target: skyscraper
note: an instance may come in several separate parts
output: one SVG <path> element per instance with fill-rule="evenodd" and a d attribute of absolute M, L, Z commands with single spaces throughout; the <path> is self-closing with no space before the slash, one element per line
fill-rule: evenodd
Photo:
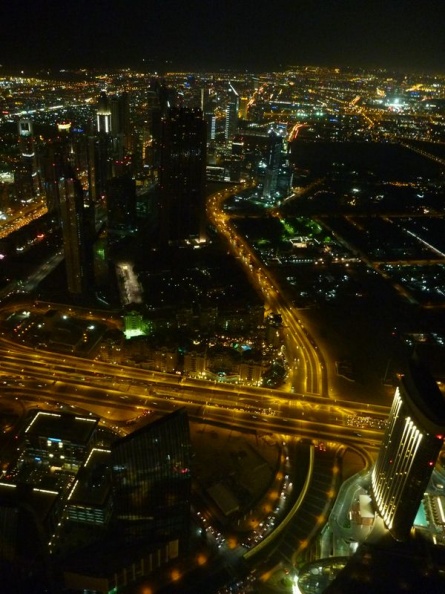
<path fill-rule="evenodd" d="M 109 100 L 107 95 L 105 91 L 102 91 L 100 94 L 97 107 L 96 116 L 96 128 L 98 133 L 105 133 L 107 134 L 111 132 L 111 128 L 112 114 Z"/>
<path fill-rule="evenodd" d="M 114 524 L 117 532 L 127 538 L 132 544 L 136 542 L 145 543 L 155 548 L 163 547 L 165 560 L 175 558 L 188 547 L 189 536 L 191 480 L 190 467 L 190 440 L 188 418 L 185 409 L 181 409 L 138 430 L 114 443 L 112 447 L 112 473 L 114 504 Z"/>
<path fill-rule="evenodd" d="M 171 108 L 162 120 L 160 140 L 160 163 L 159 178 L 160 186 L 159 207 L 160 239 L 161 243 L 175 243 L 192 239 L 203 240 L 205 229 L 205 176 L 206 154 L 206 128 L 204 119 L 200 109 L 179 108 Z"/>
<path fill-rule="evenodd" d="M 32 121 L 28 119 L 20 119 L 18 124 L 19 138 L 19 147 L 21 158 L 20 164 L 16 170 L 16 190 L 19 197 L 24 201 L 28 200 L 34 196 L 38 195 L 40 188 L 40 177 L 37 165 L 37 160 L 35 148 L 35 144 Z"/>
<path fill-rule="evenodd" d="M 226 106 L 225 119 L 225 140 L 231 140 L 236 133 L 237 129 L 238 121 L 238 105 L 236 101 L 232 101 Z"/>
<path fill-rule="evenodd" d="M 283 138 L 272 129 L 269 133 L 269 138 L 267 150 L 267 165 L 265 170 L 263 190 L 263 198 L 272 198 L 277 191 L 279 170 L 281 165 L 281 154 L 283 143 Z"/>
<path fill-rule="evenodd" d="M 66 168 L 64 175 L 60 178 L 58 183 L 59 205 L 63 236 L 63 240 L 68 290 L 73 296 L 80 297 L 85 295 L 88 289 L 91 289 L 93 260 L 91 252 L 93 228 L 93 223 L 90 219 L 91 213 L 86 211 L 83 199 L 83 191 L 80 183 L 70 168 Z"/>
<path fill-rule="evenodd" d="M 232 140 L 236 133 L 238 125 L 239 112 L 240 100 L 239 94 L 233 84 L 229 81 L 228 85 L 231 98 L 226 108 L 225 127 L 225 140 Z"/>
<path fill-rule="evenodd" d="M 407 372 L 401 379 L 400 384 L 396 391 L 382 445 L 372 473 L 372 486 L 376 507 L 385 524 L 395 539 L 404 540 L 408 537 L 423 496 L 444 440 L 445 430 L 445 401 L 434 379 L 420 363 L 412 361 Z"/>
<path fill-rule="evenodd" d="M 129 175 L 122 175 L 118 177 L 114 177 L 108 181 L 107 188 L 107 211 L 108 229 L 113 232 L 123 234 L 130 233 L 136 230 L 136 184 L 134 179 Z"/>
<path fill-rule="evenodd" d="M 110 101 L 111 117 L 111 132 L 113 139 L 114 175 L 120 175 L 126 170 L 128 170 L 131 164 L 129 157 L 129 152 L 131 145 L 130 112 L 129 105 L 129 98 L 128 93 L 124 92 L 122 94 L 113 96 Z"/>

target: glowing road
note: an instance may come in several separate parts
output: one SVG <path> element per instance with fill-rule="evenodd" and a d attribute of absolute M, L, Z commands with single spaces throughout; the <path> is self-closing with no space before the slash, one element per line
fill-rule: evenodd
<path fill-rule="evenodd" d="M 171 375 L 70 356 L 35 350 L 14 342 L 3 335 L 0 339 L 0 354 L 2 361 L 0 372 L 0 394 L 43 406 L 51 405 L 79 407 L 86 410 L 101 406 L 103 418 L 112 419 L 128 419 L 144 410 L 166 413 L 185 405 L 192 420 L 217 423 L 221 425 L 263 433 L 278 433 L 333 441 L 378 446 L 389 408 L 337 400 L 335 403 L 320 396 L 292 394 L 260 388 L 192 380 Z M 380 427 L 367 425 L 368 418 L 381 420 Z"/>
<path fill-rule="evenodd" d="M 207 207 L 208 216 L 220 234 L 226 238 L 233 254 L 243 263 L 246 272 L 254 285 L 260 292 L 268 308 L 282 316 L 285 332 L 291 374 L 293 391 L 305 393 L 328 395 L 326 366 L 318 346 L 298 317 L 296 309 L 286 297 L 270 271 L 260 260 L 243 237 L 237 234 L 235 229 L 230 223 L 230 217 L 222 209 L 222 204 L 229 196 L 246 189 L 246 185 L 238 186 L 213 194 L 208 198 Z"/>

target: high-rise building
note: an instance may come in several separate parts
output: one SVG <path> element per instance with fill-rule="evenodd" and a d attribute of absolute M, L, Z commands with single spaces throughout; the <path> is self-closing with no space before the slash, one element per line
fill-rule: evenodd
<path fill-rule="evenodd" d="M 114 508 L 114 525 L 119 534 L 127 538 L 133 544 L 137 542 L 150 544 L 157 548 L 162 547 L 166 558 L 171 559 L 176 557 L 186 550 L 189 544 L 191 477 L 190 468 L 191 448 L 188 419 L 185 409 L 179 410 L 139 429 L 114 443 L 112 447 L 112 473 Z"/>
<path fill-rule="evenodd" d="M 273 198 L 277 190 L 278 184 L 278 178 L 281 161 L 281 154 L 283 143 L 283 138 L 272 129 L 269 133 L 269 138 L 267 150 L 267 163 L 264 176 L 263 195 L 264 198 Z"/>
<path fill-rule="evenodd" d="M 58 186 L 59 180 L 63 175 L 67 158 L 68 149 L 67 144 L 63 139 L 58 138 L 47 142 L 39 147 L 39 161 L 41 165 L 43 188 L 45 195 L 48 212 L 52 215 L 59 212 L 59 199 Z"/>
<path fill-rule="evenodd" d="M 19 140 L 19 147 L 21 158 L 20 164 L 16 170 L 16 191 L 20 199 L 24 200 L 28 200 L 34 196 L 38 195 L 40 188 L 40 177 L 37 165 L 37 161 L 32 121 L 28 119 L 20 119 L 18 124 Z"/>
<path fill-rule="evenodd" d="M 382 445 L 372 473 L 372 488 L 377 510 L 393 537 L 398 540 L 404 540 L 408 537 L 444 440 L 445 430 L 445 401 L 434 379 L 420 363 L 412 360 L 406 374 L 401 377 L 400 384 L 396 391 Z"/>
<path fill-rule="evenodd" d="M 100 192 L 102 192 L 108 179 L 116 175 L 122 175 L 124 171 L 128 172 L 131 165 L 131 161 L 129 152 L 132 140 L 130 125 L 129 95 L 125 92 L 119 95 L 108 97 L 105 91 L 102 91 L 99 96 L 96 113 L 96 129 L 97 133 L 96 152 L 96 173 Z"/>
<path fill-rule="evenodd" d="M 120 175 L 131 166 L 130 152 L 132 141 L 130 122 L 130 118 L 129 97 L 128 93 L 124 92 L 122 94 L 113 96 L 110 101 L 111 117 L 111 132 L 113 140 L 114 174 Z"/>
<path fill-rule="evenodd" d="M 85 295 L 92 287 L 93 267 L 92 246 L 94 213 L 92 209 L 84 206 L 83 192 L 80 182 L 68 167 L 64 174 L 59 180 L 58 184 L 59 204 L 62 229 L 68 291 L 74 296 L 80 297 Z"/>
<path fill-rule="evenodd" d="M 115 135 L 122 134 L 126 136 L 130 134 L 130 122 L 129 99 L 128 92 L 124 92 L 119 95 L 112 96 L 110 103 L 111 121 L 111 132 Z"/>
<path fill-rule="evenodd" d="M 226 108 L 225 123 L 225 139 L 229 141 L 233 139 L 237 131 L 238 125 L 239 113 L 240 101 L 240 97 L 238 92 L 230 80 L 229 83 L 229 90 L 231 98 Z"/>
<path fill-rule="evenodd" d="M 58 494 L 47 489 L 35 488 L 28 484 L 16 484 L 2 482 L 0 486 L 0 528 L 1 532 L 0 551 L 1 591 L 6 593 L 15 592 L 26 592 L 30 594 L 46 593 L 52 594 L 57 591 L 54 586 L 47 545 L 47 536 L 54 532 L 54 503 L 57 498 Z"/>
<path fill-rule="evenodd" d="M 237 101 L 232 101 L 226 106 L 225 119 L 225 140 L 231 140 L 236 133 L 238 124 L 238 105 Z"/>
<path fill-rule="evenodd" d="M 107 188 L 107 213 L 108 227 L 109 231 L 122 234 L 130 233 L 136 230 L 136 184 L 134 179 L 129 175 L 123 175 L 118 177 L 114 177 L 108 181 Z"/>
<path fill-rule="evenodd" d="M 191 239 L 203 241 L 205 234 L 205 177 L 206 155 L 206 126 L 201 109 L 177 108 L 171 108 L 163 119 L 161 124 L 159 180 L 160 184 L 159 207 L 160 239 L 161 243 L 177 243 Z"/>
<path fill-rule="evenodd" d="M 247 97 L 241 97 L 240 100 L 239 113 L 239 117 L 244 120 L 248 119 L 248 114 L 249 98 Z"/>
<path fill-rule="evenodd" d="M 96 113 L 96 128 L 98 133 L 111 133 L 111 128 L 112 116 L 110 104 L 108 97 L 105 91 L 101 91 L 99 98 Z"/>
<path fill-rule="evenodd" d="M 210 112 L 205 114 L 206 121 L 207 127 L 207 142 L 211 142 L 215 140 L 216 136 L 216 117 L 214 113 Z"/>

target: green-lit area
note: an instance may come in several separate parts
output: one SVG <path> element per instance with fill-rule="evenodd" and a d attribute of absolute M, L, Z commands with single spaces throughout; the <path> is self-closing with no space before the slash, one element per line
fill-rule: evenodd
<path fill-rule="evenodd" d="M 125 325 L 124 332 L 126 339 L 133 338 L 137 336 L 147 335 L 149 332 L 149 326 L 148 321 L 144 320 L 143 315 L 137 312 L 130 312 L 125 315 L 124 320 Z"/>
<path fill-rule="evenodd" d="M 320 240 L 320 235 L 322 235 L 324 231 L 321 225 L 313 219 L 304 217 L 299 217 L 294 219 L 289 219 L 281 218 L 280 221 L 284 230 L 284 235 L 281 239 L 287 239 L 299 235 L 303 235 Z M 329 241 L 330 237 L 325 237 L 322 241 Z"/>

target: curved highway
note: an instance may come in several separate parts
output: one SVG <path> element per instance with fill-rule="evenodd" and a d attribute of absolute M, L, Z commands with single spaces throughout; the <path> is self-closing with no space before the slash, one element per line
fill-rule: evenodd
<path fill-rule="evenodd" d="M 294 392 L 317 394 L 326 396 L 328 392 L 326 368 L 320 350 L 298 317 L 296 310 L 283 293 L 279 285 L 271 273 L 258 257 L 244 238 L 239 235 L 230 223 L 230 217 L 222 209 L 224 201 L 230 196 L 247 188 L 242 185 L 229 188 L 224 191 L 217 192 L 209 196 L 207 202 L 207 215 L 220 234 L 225 237 L 232 252 L 244 265 L 246 272 L 254 285 L 260 292 L 268 308 L 280 314 L 286 329 L 286 340 Z"/>

